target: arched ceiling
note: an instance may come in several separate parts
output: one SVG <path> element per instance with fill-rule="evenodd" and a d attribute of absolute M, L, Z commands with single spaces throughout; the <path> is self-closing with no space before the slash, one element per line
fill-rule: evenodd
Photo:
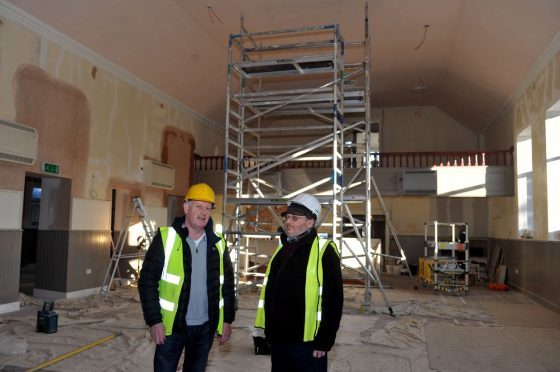
<path fill-rule="evenodd" d="M 482 133 L 506 104 L 552 43 L 558 43 L 560 28 L 560 0 L 370 0 L 368 6 L 371 37 L 373 107 L 435 105 L 475 132 Z M 240 18 L 243 13 L 244 27 L 251 32 L 338 23 L 346 41 L 358 41 L 364 38 L 364 1 L 358 0 L 112 0 L 8 0 L 12 4 L 109 60 L 211 120 L 220 124 L 224 122 L 226 102 L 227 45 L 229 34 L 240 32 Z M 427 87 L 423 93 L 413 90 L 418 84 Z M 423 44 L 425 25 L 429 27 Z"/>

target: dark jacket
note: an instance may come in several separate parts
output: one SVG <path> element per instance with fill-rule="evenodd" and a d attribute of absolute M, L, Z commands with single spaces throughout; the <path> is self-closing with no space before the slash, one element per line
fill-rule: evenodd
<path fill-rule="evenodd" d="M 143 313 L 146 322 L 150 327 L 163 321 L 159 302 L 158 285 L 164 265 L 164 246 L 159 229 L 146 254 L 140 274 L 138 286 Z M 207 243 L 207 286 L 210 329 L 212 336 L 216 333 L 219 315 L 219 278 L 220 274 L 219 263 L 219 253 L 215 245 L 220 239 L 213 231 L 213 223 L 211 218 L 205 228 Z M 177 313 L 175 318 L 172 332 L 184 333 L 186 324 L 185 318 L 189 302 L 192 255 L 185 240 L 188 236 L 188 229 L 182 227 L 185 220 L 185 216 L 176 218 L 172 226 L 180 237 L 183 244 L 183 259 L 185 279 L 181 291 Z M 224 312 L 224 323 L 233 323 L 235 316 L 235 304 L 233 270 L 228 251 L 224 252 L 224 282 L 223 286 Z"/>
<path fill-rule="evenodd" d="M 310 233 L 295 243 L 288 243 L 284 233 L 280 236 L 283 246 L 276 256 L 272 261 L 265 293 L 265 334 L 270 343 L 278 343 L 303 344 L 305 302 L 305 287 L 307 266 L 312 244 L 317 234 L 313 228 Z M 326 249 L 322 259 L 323 272 L 322 318 L 318 332 L 313 342 L 315 350 L 329 351 L 334 344 L 342 313 L 343 301 L 343 291 L 340 260 L 332 245 Z"/>

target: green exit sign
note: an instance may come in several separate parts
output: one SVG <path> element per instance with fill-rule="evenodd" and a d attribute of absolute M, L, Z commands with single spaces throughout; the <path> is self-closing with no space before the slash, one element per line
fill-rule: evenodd
<path fill-rule="evenodd" d="M 57 174 L 59 174 L 59 165 L 51 163 L 44 162 L 42 166 L 42 169 L 44 173 Z"/>

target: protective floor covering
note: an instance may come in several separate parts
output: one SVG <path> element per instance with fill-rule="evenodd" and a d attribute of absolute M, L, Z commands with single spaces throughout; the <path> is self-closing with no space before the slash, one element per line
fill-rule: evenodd
<path fill-rule="evenodd" d="M 511 326 L 520 326 L 542 328 L 550 328 L 548 327 L 560 328 L 560 318 L 558 314 L 538 304 L 534 303 L 527 304 L 525 303 L 508 303 L 488 302 L 483 305 L 486 310 L 500 320 L 504 325 Z"/>
<path fill-rule="evenodd" d="M 532 371 L 546 371 L 545 367 L 504 327 L 486 327 L 460 326 L 450 323 L 433 322 L 429 324 L 426 329 L 428 341 L 428 354 L 431 368 L 440 371 L 517 371 L 521 372 Z"/>
<path fill-rule="evenodd" d="M 429 288 L 412 289 L 411 281 L 396 277 L 389 279 L 392 289 L 387 289 L 388 307 L 378 289 L 372 289 L 371 308 L 364 307 L 364 287 L 346 287 L 344 313 L 336 343 L 329 355 L 329 372 L 442 371 L 560 371 L 560 314 L 549 310 L 517 292 L 495 293 L 482 287 L 472 288 L 468 295 L 457 296 L 436 294 Z M 136 288 L 120 288 L 106 299 L 97 296 L 56 301 L 55 309 L 59 317 L 57 334 L 35 333 L 37 311 L 42 306 L 42 301 L 24 295 L 20 297 L 21 311 L 0 315 L 0 371 L 22 371 L 110 335 L 119 335 L 88 350 L 83 351 L 48 367 L 46 371 L 151 371 L 154 346 L 143 320 Z M 251 327 L 253 323 L 258 299 L 257 291 L 244 291 L 239 299 L 239 307 L 233 327 L 232 340 L 221 347 L 215 342 L 210 355 L 207 372 L 270 371 L 270 357 L 265 355 L 255 355 Z M 395 316 L 389 316 L 389 306 Z"/>
<path fill-rule="evenodd" d="M 543 365 L 547 371 L 560 372 L 560 328 L 539 329 L 524 327 L 514 327 L 509 329 L 511 333 L 523 346 L 527 350 L 537 358 Z"/>

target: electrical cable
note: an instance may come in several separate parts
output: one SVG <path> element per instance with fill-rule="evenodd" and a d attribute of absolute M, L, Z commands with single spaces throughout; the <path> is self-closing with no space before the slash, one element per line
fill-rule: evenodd
<path fill-rule="evenodd" d="M 221 23 L 223 24 L 223 22 L 218 16 L 213 9 L 212 6 L 208 5 L 207 7 L 210 19 L 213 24 L 214 22 L 214 17 Z"/>
<path fill-rule="evenodd" d="M 72 351 L 59 356 L 55 358 L 40 364 L 32 368 L 27 370 L 27 372 L 32 372 L 37 371 L 44 368 L 56 363 L 62 360 L 66 359 L 100 344 L 110 340 L 122 334 L 122 332 L 118 332 L 109 336 L 102 338 L 87 345 L 81 347 Z"/>
<path fill-rule="evenodd" d="M 431 25 L 424 25 L 424 33 L 423 37 L 421 41 L 414 49 L 415 50 L 419 49 L 424 43 L 426 39 L 427 35 L 428 29 L 430 26 Z"/>

